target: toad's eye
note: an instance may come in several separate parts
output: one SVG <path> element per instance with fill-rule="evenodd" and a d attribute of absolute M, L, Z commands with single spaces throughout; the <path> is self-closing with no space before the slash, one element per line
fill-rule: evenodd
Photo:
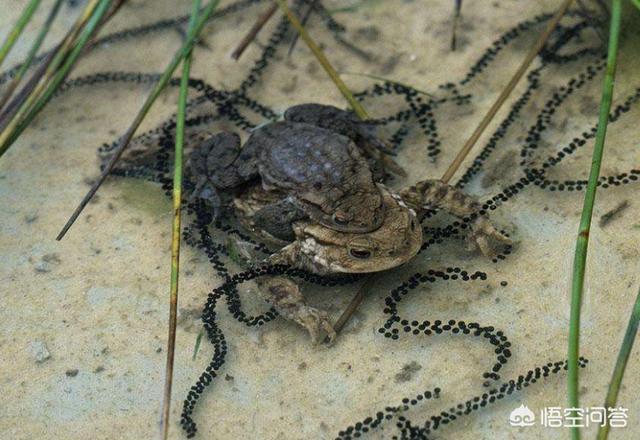
<path fill-rule="evenodd" d="M 349 225 L 348 224 L 348 219 L 337 213 L 333 215 L 333 221 L 337 224 L 343 226 Z"/>
<path fill-rule="evenodd" d="M 367 259 L 371 256 L 371 252 L 369 250 L 353 248 L 349 250 L 350 255 L 358 259 Z"/>

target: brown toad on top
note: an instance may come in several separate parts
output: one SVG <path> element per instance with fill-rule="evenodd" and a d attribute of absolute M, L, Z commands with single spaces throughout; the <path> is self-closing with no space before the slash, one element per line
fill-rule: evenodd
<path fill-rule="evenodd" d="M 422 229 L 413 210 L 406 207 L 399 197 L 382 185 L 380 187 L 385 214 L 384 222 L 377 230 L 367 233 L 352 233 L 335 231 L 309 219 L 293 222 L 295 239 L 269 258 L 269 263 L 289 265 L 322 275 L 346 273 L 364 273 L 377 272 L 402 265 L 416 255 L 422 244 Z M 287 277 L 279 276 L 261 277 L 257 280 L 260 294 L 277 309 L 280 314 L 287 319 L 297 322 L 308 330 L 314 343 L 318 340 L 321 328 L 325 330 L 331 341 L 336 335 L 326 312 L 307 305 L 296 283 Z M 236 211 L 246 224 L 251 227 L 252 209 L 260 205 L 253 202 L 265 196 L 261 188 L 257 187 L 236 201 Z M 252 228 L 257 234 L 261 232 Z"/>

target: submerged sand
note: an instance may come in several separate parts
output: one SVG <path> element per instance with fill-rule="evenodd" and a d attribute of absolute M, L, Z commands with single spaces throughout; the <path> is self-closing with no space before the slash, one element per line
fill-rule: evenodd
<path fill-rule="evenodd" d="M 109 84 L 75 89 L 54 100 L 0 161 L 0 278 L 2 286 L 0 380 L 0 432 L 8 439 L 62 438 L 137 439 L 154 437 L 158 432 L 167 333 L 171 214 L 169 200 L 157 184 L 135 179 L 111 178 L 62 242 L 53 239 L 98 172 L 96 149 L 121 135 L 149 90 L 148 86 Z M 481 339 L 455 335 L 419 336 L 403 335 L 396 341 L 380 336 L 385 296 L 412 273 L 454 266 L 487 273 L 487 280 L 423 283 L 403 299 L 398 308 L 407 319 L 479 322 L 503 331 L 512 343 L 510 360 L 500 373 L 503 380 L 513 379 L 533 368 L 566 358 L 571 266 L 583 192 L 547 191 L 531 185 L 494 213 L 494 220 L 507 228 L 518 242 L 510 256 L 497 264 L 464 250 L 459 239 L 432 246 L 408 267 L 385 273 L 333 347 L 312 347 L 304 331 L 280 318 L 260 329 L 248 328 L 221 310 L 218 322 L 230 347 L 221 374 L 201 399 L 194 415 L 203 439 L 251 438 L 274 439 L 335 438 L 339 431 L 407 398 L 439 386 L 440 400 L 422 402 L 401 414 L 416 423 L 486 391 L 481 374 L 495 363 L 493 347 Z M 518 22 L 552 10 L 556 2 L 465 2 L 456 52 L 449 51 L 452 1 L 425 2 L 392 0 L 368 3 L 356 12 L 339 12 L 334 16 L 349 27 L 344 37 L 376 56 L 367 61 L 335 42 L 316 18 L 308 28 L 321 39 L 339 71 L 375 73 L 438 94 L 437 84 L 460 81 L 489 44 Z M 581 373 L 580 399 L 584 407 L 601 406 L 639 281 L 640 207 L 637 182 L 599 191 L 590 243 L 582 321 L 582 354 L 591 361 Z M 425 142 L 410 143 L 397 157 L 410 176 L 398 186 L 425 176 L 438 177 L 500 90 L 535 37 L 533 31 L 515 41 L 503 57 L 465 91 L 473 94 L 470 104 L 437 109 L 443 152 L 435 164 L 425 156 Z M 184 397 L 212 356 L 212 348 L 205 338 L 194 361 L 192 356 L 206 294 L 221 283 L 201 250 L 183 247 L 171 438 L 185 438 L 178 425 Z M 438 430 L 433 438 L 451 439 L 504 438 L 568 438 L 567 428 L 509 426 L 509 412 L 523 404 L 538 414 L 546 407 L 566 407 L 566 374 L 562 372 Z M 262 3 L 206 27 L 204 45 L 198 48 L 192 74 L 223 90 L 238 86 L 277 23 L 270 23 L 237 64 L 227 57 L 239 38 L 266 6 Z M 579 74 L 589 62 L 577 60 L 544 73 L 545 84 L 477 176 L 467 186 L 468 191 L 485 200 L 519 178 L 519 152 L 527 132 L 553 89 Z M 289 61 L 282 55 L 250 95 L 280 112 L 292 104 L 310 101 L 346 105 L 300 41 Z M 180 34 L 171 29 L 98 49 L 83 59 L 73 76 L 104 71 L 160 71 L 180 44 Z M 591 84 L 575 93 L 559 111 L 540 148 L 553 152 L 596 123 L 601 72 Z M 610 128 L 602 175 L 615 175 L 639 167 L 637 108 L 633 108 Z M 189 12 L 189 2 L 131 0 L 109 26 L 108 31 L 132 27 Z M 611 439 L 632 439 L 640 436 L 639 349 L 632 352 L 618 404 L 628 409 L 628 428 L 614 430 Z M 629 30 L 621 52 L 615 102 L 620 102 L 638 87 L 634 33 Z M 328 288 L 304 287 L 312 302 L 338 317 L 359 285 Z M 592 141 L 550 174 L 553 179 L 586 179 Z M 26 1 L 3 1 L 0 36 L 5 36 Z M 161 100 L 143 128 L 152 128 L 174 111 L 174 95 Z M 59 38 L 80 9 L 65 5 L 52 33 Z M 250 291 L 242 293 L 244 307 L 257 314 L 267 309 Z M 368 436 L 387 439 L 398 433 L 393 419 Z M 367 77 L 344 76 L 356 91 L 375 82 Z M 5 66 L 14 64 L 29 48 L 21 41 Z M 384 104 L 371 104 L 370 113 L 380 117 L 388 112 Z M 581 44 L 598 45 L 596 33 L 585 33 Z M 617 214 L 601 226 L 599 219 L 624 204 Z M 40 24 L 46 15 L 44 8 L 35 17 Z M 35 27 L 28 27 L 26 35 L 33 39 Z M 325 2 L 334 9 L 345 2 Z M 477 152 L 490 139 L 482 137 Z"/>

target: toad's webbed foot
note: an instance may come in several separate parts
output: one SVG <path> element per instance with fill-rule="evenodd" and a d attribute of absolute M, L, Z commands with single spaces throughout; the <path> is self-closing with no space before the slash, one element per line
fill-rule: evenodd
<path fill-rule="evenodd" d="M 406 172 L 389 155 L 393 153 L 388 144 L 376 136 L 376 126 L 369 122 L 360 120 L 352 111 L 345 111 L 333 106 L 311 103 L 293 106 L 287 109 L 284 115 L 285 120 L 292 122 L 302 122 L 310 124 L 336 132 L 352 139 L 365 154 L 381 164 L 383 168 L 388 169 L 399 176 L 406 176 Z"/>
<path fill-rule="evenodd" d="M 230 257 L 235 263 L 245 267 L 250 267 L 260 260 L 260 258 L 256 250 L 256 246 L 255 244 L 245 240 L 234 234 L 228 235 L 225 241 L 225 246 Z"/>
<path fill-rule="evenodd" d="M 278 239 L 289 243 L 295 239 L 295 235 L 292 227 L 292 223 L 298 220 L 304 219 L 308 217 L 307 215 L 298 205 L 288 198 L 286 198 L 265 206 L 255 213 L 253 220 L 254 227 L 267 233 Z"/>
<path fill-rule="evenodd" d="M 317 344 L 321 339 L 322 331 L 326 332 L 331 344 L 336 338 L 336 333 L 332 325 L 326 312 L 307 305 L 305 300 L 297 284 L 285 277 L 265 277 L 257 280 L 261 295 L 286 319 L 291 320 L 306 328 L 310 335 L 313 345 Z"/>
<path fill-rule="evenodd" d="M 217 188 L 208 180 L 200 176 L 196 176 L 197 181 L 195 187 L 189 197 L 192 199 L 196 198 L 202 200 L 205 204 L 207 208 L 211 209 L 213 218 L 217 218 L 220 214 L 223 204 L 223 203 Z"/>
<path fill-rule="evenodd" d="M 454 187 L 437 180 L 425 180 L 401 191 L 400 195 L 403 201 L 418 212 L 433 208 L 441 209 L 461 219 L 470 219 L 469 224 L 471 231 L 468 238 L 469 247 L 473 248 L 477 247 L 485 256 L 492 257 L 496 253 L 490 242 L 500 242 L 506 244 L 512 244 L 511 240 L 494 227 L 488 217 L 479 214 L 481 207 L 477 200 Z"/>
<path fill-rule="evenodd" d="M 187 174 L 195 183 L 195 188 L 190 196 L 204 201 L 213 211 L 215 218 L 225 204 L 221 195 L 226 192 L 219 190 L 228 190 L 241 184 L 248 179 L 239 172 L 237 159 L 240 154 L 240 137 L 234 133 L 222 132 L 202 140 L 190 153 L 188 163 Z"/>
<path fill-rule="evenodd" d="M 240 138 L 236 133 L 226 132 L 220 132 L 202 141 L 191 153 L 189 157 L 189 172 L 194 176 L 199 177 L 203 177 L 212 182 L 215 187 L 223 189 L 231 188 L 242 183 L 246 179 L 239 172 L 237 159 L 240 154 L 240 148 L 241 142 Z"/>
<path fill-rule="evenodd" d="M 506 245 L 511 245 L 512 241 L 506 236 L 495 228 L 488 218 L 482 216 L 478 216 L 470 223 L 471 231 L 467 238 L 467 247 L 472 250 L 478 248 L 485 257 L 494 257 L 496 254 L 496 249 L 490 244 L 493 242 L 500 242 Z"/>

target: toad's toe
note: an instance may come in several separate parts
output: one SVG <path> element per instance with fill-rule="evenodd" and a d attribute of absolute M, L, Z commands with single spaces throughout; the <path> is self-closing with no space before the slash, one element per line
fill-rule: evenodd
<path fill-rule="evenodd" d="M 477 247 L 483 255 L 490 258 L 495 256 L 497 252 L 496 247 L 491 244 L 494 243 L 499 242 L 509 246 L 513 243 L 511 239 L 495 228 L 487 218 L 480 218 L 472 227 L 472 231 L 469 237 L 469 244 L 473 247 Z"/>
<path fill-rule="evenodd" d="M 335 340 L 336 334 L 326 312 L 309 306 L 304 306 L 299 309 L 296 314 L 295 321 L 307 329 L 311 338 L 313 345 L 317 345 L 320 341 L 320 337 L 323 330 L 327 333 L 330 343 Z"/>

